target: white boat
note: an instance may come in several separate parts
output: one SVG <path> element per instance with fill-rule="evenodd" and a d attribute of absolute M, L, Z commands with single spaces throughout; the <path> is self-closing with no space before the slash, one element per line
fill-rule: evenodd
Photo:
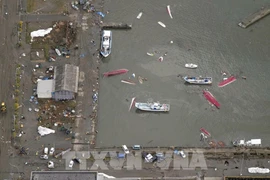
<path fill-rule="evenodd" d="M 212 84 L 212 77 L 200 77 L 202 76 L 198 77 L 192 77 L 186 76 L 182 78 L 188 83 L 192 84 L 196 84 L 207 85 Z"/>
<path fill-rule="evenodd" d="M 190 63 L 189 64 L 185 64 L 186 69 L 187 68 L 194 69 L 198 67 L 198 65 Z"/>
<path fill-rule="evenodd" d="M 166 25 L 163 23 L 159 21 L 158 24 L 165 28 L 166 28 Z"/>
<path fill-rule="evenodd" d="M 170 5 L 167 5 L 167 11 L 171 19 L 173 19 L 170 8 Z"/>
<path fill-rule="evenodd" d="M 137 15 L 137 19 L 140 19 L 143 13 L 141 12 Z"/>
<path fill-rule="evenodd" d="M 111 52 L 112 40 L 112 31 L 107 30 L 103 30 L 102 33 L 101 45 L 101 49 L 100 52 L 103 57 L 107 57 L 109 56 Z"/>
<path fill-rule="evenodd" d="M 144 103 L 136 102 L 135 105 L 136 108 L 141 110 L 144 111 L 160 112 L 168 112 L 170 109 L 170 105 L 168 104 L 162 104 L 158 102 L 148 103 L 150 102 Z"/>

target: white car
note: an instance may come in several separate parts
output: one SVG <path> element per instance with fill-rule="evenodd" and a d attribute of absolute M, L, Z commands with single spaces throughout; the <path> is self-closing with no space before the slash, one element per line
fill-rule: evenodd
<path fill-rule="evenodd" d="M 124 149 L 125 154 L 129 154 L 129 151 L 126 145 L 122 145 L 123 151 Z"/>
<path fill-rule="evenodd" d="M 48 168 L 52 169 L 53 167 L 54 169 L 54 163 L 51 161 L 49 161 L 48 164 Z"/>
<path fill-rule="evenodd" d="M 53 155 L 55 151 L 55 148 L 53 146 L 50 150 L 49 155 Z"/>
<path fill-rule="evenodd" d="M 44 150 L 44 154 L 48 154 L 49 149 L 47 148 L 49 147 L 45 147 Z"/>
<path fill-rule="evenodd" d="M 180 151 L 180 155 L 182 158 L 186 158 L 186 153 L 185 155 L 184 151 Z"/>
<path fill-rule="evenodd" d="M 72 168 L 74 164 L 74 161 L 72 159 L 69 164 L 69 167 Z"/>
<path fill-rule="evenodd" d="M 41 159 L 47 160 L 48 159 L 48 155 L 44 154 L 46 155 L 41 155 L 40 158 Z"/>

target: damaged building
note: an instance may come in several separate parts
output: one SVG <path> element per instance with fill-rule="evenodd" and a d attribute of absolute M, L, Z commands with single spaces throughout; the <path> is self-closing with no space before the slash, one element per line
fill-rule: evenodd
<path fill-rule="evenodd" d="M 51 99 L 51 98 L 57 101 L 62 100 L 70 100 L 75 99 L 76 95 L 78 91 L 79 70 L 79 68 L 80 67 L 67 64 L 63 66 L 58 66 L 54 68 L 54 75 L 53 79 L 45 80 L 39 80 L 37 86 L 37 97 L 40 98 Z"/>
<path fill-rule="evenodd" d="M 55 89 L 54 93 L 52 94 L 52 98 L 56 100 L 69 100 L 74 99 L 78 91 L 79 70 L 79 67 L 68 64 L 67 64 L 63 66 L 59 66 L 55 67 L 54 71 Z"/>

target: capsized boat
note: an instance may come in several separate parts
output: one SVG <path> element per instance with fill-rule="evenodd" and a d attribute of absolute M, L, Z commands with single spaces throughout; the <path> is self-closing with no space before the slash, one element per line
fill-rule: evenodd
<path fill-rule="evenodd" d="M 194 69 L 198 67 L 198 65 L 190 63 L 189 64 L 185 64 L 186 69 L 187 68 Z"/>
<path fill-rule="evenodd" d="M 218 84 L 219 87 L 223 87 L 237 80 L 236 79 L 234 76 L 232 76 L 222 81 Z"/>
<path fill-rule="evenodd" d="M 108 30 L 103 30 L 102 32 L 101 47 L 100 53 L 103 57 L 107 57 L 109 56 L 111 52 L 112 40 L 112 31 Z"/>
<path fill-rule="evenodd" d="M 220 108 L 220 104 L 219 103 L 216 99 L 208 90 L 204 90 L 203 93 L 203 94 L 208 101 L 212 104 L 214 105 L 219 109 Z"/>
<path fill-rule="evenodd" d="M 206 129 L 202 128 L 200 128 L 200 130 L 205 136 L 210 137 L 211 135 Z"/>
<path fill-rule="evenodd" d="M 136 108 L 141 110 L 144 111 L 160 112 L 168 112 L 170 109 L 170 105 L 168 104 L 162 104 L 158 102 L 149 103 L 149 102 L 146 103 L 136 102 L 135 105 Z"/>
<path fill-rule="evenodd" d="M 112 76 L 122 74 L 129 72 L 128 71 L 128 69 L 119 69 L 117 70 L 111 71 L 103 73 L 103 76 L 107 76 L 105 77 Z"/>
<path fill-rule="evenodd" d="M 212 77 L 200 77 L 202 76 L 198 77 L 192 77 L 186 76 L 182 78 L 188 83 L 193 84 L 208 85 L 212 84 Z"/>
<path fill-rule="evenodd" d="M 173 19 L 170 8 L 170 5 L 167 5 L 167 11 L 171 19 Z"/>

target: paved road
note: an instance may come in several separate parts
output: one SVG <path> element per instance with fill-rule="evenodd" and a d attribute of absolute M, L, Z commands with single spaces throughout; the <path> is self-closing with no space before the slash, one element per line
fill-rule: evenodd
<path fill-rule="evenodd" d="M 69 17 L 67 16 L 55 14 L 38 14 L 40 15 L 36 14 L 24 14 L 20 16 L 20 19 L 25 22 L 51 22 L 52 20 L 55 21 L 65 21 L 69 20 Z"/>
<path fill-rule="evenodd" d="M 12 118 L 13 114 L 12 110 L 14 105 L 14 103 L 11 97 L 13 89 L 12 85 L 15 81 L 15 62 L 18 56 L 16 50 L 17 37 L 15 36 L 16 32 L 16 22 L 18 22 L 17 7 L 17 1 L 2 0 L 0 3 L 1 4 L 0 11 L 0 43 L 1 41 L 0 48 L 0 75 L 1 79 L 0 86 L 0 102 L 5 101 L 7 106 L 7 110 L 8 110 L 6 114 L 1 114 L 0 127 L 1 125 L 0 134 L 1 139 L 0 142 L 0 179 L 9 178 L 9 172 L 13 172 L 15 173 L 18 171 L 9 165 L 8 161 L 11 148 L 11 144 L 10 142 L 11 138 Z"/>

